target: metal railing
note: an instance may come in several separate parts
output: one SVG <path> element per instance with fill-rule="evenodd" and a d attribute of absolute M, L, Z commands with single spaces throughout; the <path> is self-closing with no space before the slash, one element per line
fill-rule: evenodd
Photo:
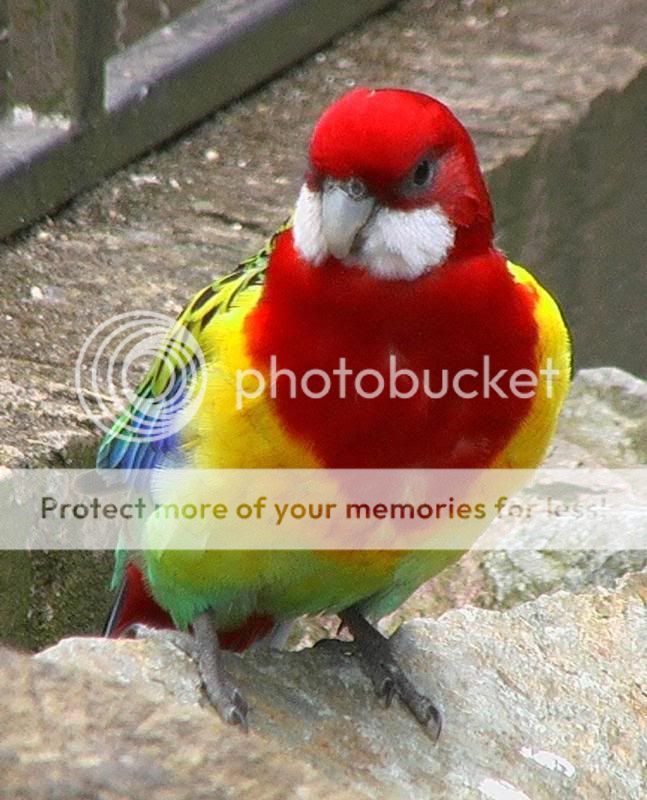
<path fill-rule="evenodd" d="M 125 0 L 0 0 L 0 72 L 2 79 L 0 134 L 0 238 L 8 235 L 58 206 L 112 171 L 264 81 L 371 14 L 393 4 L 395 0 L 207 0 L 168 0 L 162 18 L 163 27 L 139 36 L 142 25 L 128 19 Z"/>

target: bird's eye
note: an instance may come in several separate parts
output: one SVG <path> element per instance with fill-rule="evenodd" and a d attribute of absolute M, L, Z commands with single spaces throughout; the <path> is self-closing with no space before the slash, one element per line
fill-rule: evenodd
<path fill-rule="evenodd" d="M 428 159 L 424 159 L 417 165 L 413 174 L 413 183 L 417 186 L 424 186 L 429 180 L 431 173 L 431 166 Z"/>
<path fill-rule="evenodd" d="M 367 187 L 359 178 L 351 178 L 346 184 L 346 190 L 350 197 L 357 200 L 363 199 L 367 194 Z"/>

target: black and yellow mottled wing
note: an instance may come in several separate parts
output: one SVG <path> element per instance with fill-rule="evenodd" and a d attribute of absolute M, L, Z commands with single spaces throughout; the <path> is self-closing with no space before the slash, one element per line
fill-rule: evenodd
<path fill-rule="evenodd" d="M 235 306 L 237 297 L 248 288 L 262 284 L 276 238 L 292 224 L 288 219 L 256 255 L 240 263 L 234 271 L 218 279 L 195 295 L 178 317 L 165 339 L 147 374 L 137 388 L 134 401 L 120 415 L 101 443 L 96 460 L 97 468 L 114 468 L 128 470 L 154 468 L 163 457 L 171 453 L 178 447 L 177 426 L 174 422 L 185 406 L 185 398 L 201 367 L 201 338 L 215 316 L 225 314 Z"/>

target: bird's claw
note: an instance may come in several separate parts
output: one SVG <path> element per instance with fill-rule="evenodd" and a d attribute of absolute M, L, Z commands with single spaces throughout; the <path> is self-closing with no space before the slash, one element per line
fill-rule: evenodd
<path fill-rule="evenodd" d="M 197 616 L 193 622 L 193 627 L 196 644 L 196 658 L 200 675 L 206 695 L 225 723 L 238 726 L 246 733 L 248 729 L 248 704 L 230 676 L 224 665 L 214 622 L 208 611 Z"/>
<path fill-rule="evenodd" d="M 426 697 L 420 695 L 420 702 L 419 707 L 415 710 L 410 706 L 412 712 L 421 725 L 429 730 L 429 731 L 435 742 L 439 737 L 442 729 L 442 718 L 440 713 L 433 703 Z"/>
<path fill-rule="evenodd" d="M 120 638 L 145 639 L 148 632 L 154 630 L 148 626 L 138 623 L 132 623 L 124 628 L 119 635 Z"/>
<path fill-rule="evenodd" d="M 360 665 L 371 681 L 377 696 L 383 700 L 386 709 L 392 705 L 393 699 L 397 696 L 402 704 L 407 707 L 415 718 L 427 731 L 434 741 L 438 739 L 442 725 L 441 715 L 430 699 L 419 693 L 401 668 L 393 655 L 389 640 L 372 627 L 357 611 L 345 611 L 342 617 L 355 637 L 352 643 L 354 653 L 360 657 Z"/>
<path fill-rule="evenodd" d="M 226 714 L 226 721 L 230 724 L 239 726 L 244 733 L 248 733 L 249 730 L 247 714 L 248 716 L 248 704 L 239 692 L 236 690 L 236 696 L 233 706 L 232 704 Z"/>
<path fill-rule="evenodd" d="M 389 708 L 396 696 L 406 706 L 416 719 L 430 734 L 435 741 L 440 735 L 442 724 L 441 715 L 430 699 L 419 693 L 394 660 L 389 655 L 388 659 L 382 659 L 376 663 L 372 663 L 369 668 L 364 661 L 365 669 L 372 681 L 377 696 L 383 699 L 385 708 Z"/>
<path fill-rule="evenodd" d="M 239 726 L 243 732 L 248 733 L 248 714 L 249 708 L 247 702 L 228 674 L 222 670 L 214 682 L 213 676 L 201 670 L 201 675 L 206 694 L 210 703 L 217 711 L 223 720 L 229 724 Z"/>
<path fill-rule="evenodd" d="M 395 682 L 390 678 L 385 678 L 380 687 L 376 691 L 377 695 L 383 699 L 385 708 L 390 708 L 394 697 L 397 693 L 397 688 Z"/>

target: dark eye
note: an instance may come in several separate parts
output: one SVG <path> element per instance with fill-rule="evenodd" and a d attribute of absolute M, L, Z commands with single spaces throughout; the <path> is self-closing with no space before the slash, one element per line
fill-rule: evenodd
<path fill-rule="evenodd" d="M 431 173 L 431 166 L 428 159 L 423 159 L 417 166 L 413 174 L 413 183 L 418 186 L 424 186 L 429 180 Z"/>

